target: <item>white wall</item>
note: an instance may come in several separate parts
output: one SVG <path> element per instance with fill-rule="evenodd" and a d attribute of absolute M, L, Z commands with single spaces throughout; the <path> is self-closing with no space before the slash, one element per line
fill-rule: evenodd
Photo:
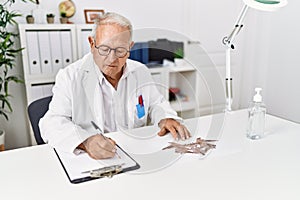
<path fill-rule="evenodd" d="M 263 88 L 263 96 L 267 107 L 268 113 L 282 117 L 293 121 L 300 122 L 300 70 L 299 64 L 300 40 L 300 28 L 299 21 L 300 15 L 299 13 L 300 1 L 290 0 L 288 6 L 276 12 L 269 13 L 250 9 L 247 17 L 246 38 L 244 49 L 242 69 L 243 69 L 241 91 L 241 99 L 240 103 L 241 107 L 247 107 L 254 93 L 254 88 L 258 86 Z"/>
<path fill-rule="evenodd" d="M 108 0 L 104 1 L 86 0 L 85 1 L 79 0 L 73 0 L 76 6 L 76 12 L 74 16 L 69 20 L 78 24 L 85 24 L 84 9 L 103 9 L 107 12 L 117 12 L 125 16 L 130 19 L 133 24 L 135 29 L 146 27 L 158 27 L 165 28 L 173 30 L 180 31 L 183 21 L 181 20 L 182 10 L 183 5 L 184 1 L 182 0 L 153 0 L 149 1 L 125 0 L 127 1 L 119 0 Z M 40 0 L 40 8 L 44 10 L 45 13 L 49 13 L 51 12 L 55 14 L 55 23 L 59 23 L 59 19 L 58 4 L 63 0 L 53 0 L 49 1 L 45 0 Z M 26 15 L 31 13 L 32 9 L 36 9 L 36 5 L 32 3 L 25 3 L 18 1 L 13 7 Z M 25 23 L 25 18 L 19 21 Z"/>
<path fill-rule="evenodd" d="M 276 15 L 274 14 L 271 24 L 270 36 L 269 67 L 267 73 L 267 93 L 266 104 L 268 105 L 270 113 L 289 119 L 300 123 L 300 59 L 299 55 L 300 51 L 300 27 L 299 20 L 300 16 L 299 14 L 300 2 L 295 0 L 290 0 L 288 7 Z"/>
<path fill-rule="evenodd" d="M 214 80 L 212 81 L 208 80 L 213 71 L 217 69 L 219 76 L 214 75 L 210 78 L 219 78 L 223 85 L 222 91 L 225 91 L 225 60 L 226 62 L 225 54 L 226 46 L 222 43 L 222 39 L 230 34 L 233 29 L 239 13 L 242 7 L 242 2 L 237 0 L 207 1 L 186 0 L 187 7 L 186 10 L 185 33 L 196 41 L 199 41 L 204 49 L 204 52 L 208 54 L 211 61 L 206 61 L 206 63 L 214 64 L 215 68 L 205 66 L 201 67 L 202 75 L 207 76 L 202 79 L 209 82 L 207 83 L 211 85 L 215 84 L 214 86 L 210 86 L 211 92 L 215 92 L 216 89 L 218 94 L 223 92 L 215 87 L 218 81 Z M 240 34 L 236 39 L 234 43 L 237 49 L 231 52 L 231 58 L 232 60 L 231 65 L 233 81 L 233 103 L 232 105 L 233 109 L 237 109 L 239 105 L 239 98 L 240 96 L 239 92 L 240 70 L 239 64 L 242 47 L 243 34 Z M 205 62 L 207 55 L 203 56 L 199 59 L 199 62 Z M 212 97 L 212 101 L 216 101 L 220 104 L 221 98 L 215 96 L 216 100 Z M 202 56 L 197 54 L 197 57 Z M 203 52 L 199 52 L 200 55 Z M 223 103 L 225 103 L 224 98 Z"/>

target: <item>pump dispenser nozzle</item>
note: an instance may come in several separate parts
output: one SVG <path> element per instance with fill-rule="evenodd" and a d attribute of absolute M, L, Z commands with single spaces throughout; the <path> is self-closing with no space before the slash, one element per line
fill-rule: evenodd
<path fill-rule="evenodd" d="M 256 102 L 262 102 L 262 97 L 260 93 L 262 89 L 263 88 L 255 88 L 256 93 L 253 98 L 253 101 Z"/>

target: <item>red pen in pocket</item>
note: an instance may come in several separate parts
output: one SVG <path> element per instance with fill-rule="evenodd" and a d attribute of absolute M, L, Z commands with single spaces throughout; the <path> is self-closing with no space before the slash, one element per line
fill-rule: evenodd
<path fill-rule="evenodd" d="M 138 102 L 141 107 L 145 106 L 144 105 L 143 102 L 143 98 L 141 94 L 138 98 Z"/>

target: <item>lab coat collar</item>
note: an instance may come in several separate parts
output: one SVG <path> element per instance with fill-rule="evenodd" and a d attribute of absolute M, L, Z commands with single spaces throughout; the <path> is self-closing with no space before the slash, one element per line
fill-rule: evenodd
<path fill-rule="evenodd" d="M 82 75 L 82 83 L 88 103 L 92 112 L 93 112 L 94 119 L 100 127 L 103 131 L 103 113 L 99 113 L 96 108 L 100 106 L 96 106 L 98 105 L 103 105 L 102 100 L 103 102 L 103 97 L 101 92 L 99 92 L 99 88 L 97 76 L 97 70 L 95 74 L 93 55 L 90 53 L 83 58 L 82 63 L 81 65 L 83 70 Z M 97 99 L 97 102 L 95 102 L 95 99 Z"/>
<path fill-rule="evenodd" d="M 125 78 L 130 74 L 134 72 L 136 70 L 137 66 L 138 65 L 132 63 L 137 62 L 130 59 L 127 59 L 125 66 L 125 68 L 123 70 L 123 76 L 121 77 Z"/>
<path fill-rule="evenodd" d="M 84 69 L 82 81 L 84 89 L 85 89 L 85 93 L 89 102 L 89 104 L 90 106 L 94 105 L 94 92 L 96 84 L 95 80 L 97 80 L 97 77 L 95 72 L 94 74 L 92 69 L 93 65 L 93 61 L 92 54 L 88 54 L 87 57 L 83 58 L 84 59 L 82 65 L 83 66 L 82 69 Z M 92 110 L 94 109 L 90 109 Z"/>

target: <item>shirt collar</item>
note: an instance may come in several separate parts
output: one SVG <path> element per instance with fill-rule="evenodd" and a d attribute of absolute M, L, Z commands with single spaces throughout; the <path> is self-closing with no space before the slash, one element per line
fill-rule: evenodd
<path fill-rule="evenodd" d="M 128 65 L 127 67 L 127 62 L 126 62 L 123 69 L 123 74 L 121 78 L 122 80 L 122 78 L 126 78 L 128 75 L 130 71 Z"/>
<path fill-rule="evenodd" d="M 94 66 L 98 79 L 98 80 L 101 85 L 103 85 L 103 84 L 105 80 L 105 78 L 103 74 L 100 70 L 96 63 L 94 61 Z"/>
<path fill-rule="evenodd" d="M 104 83 L 108 84 L 108 83 L 107 79 L 106 79 L 101 71 L 95 62 L 93 62 L 94 64 L 94 66 L 98 79 L 99 82 L 102 86 Z M 123 69 L 123 73 L 120 79 L 120 80 L 126 78 L 128 75 L 130 71 L 127 66 L 127 64 L 126 62 Z"/>

